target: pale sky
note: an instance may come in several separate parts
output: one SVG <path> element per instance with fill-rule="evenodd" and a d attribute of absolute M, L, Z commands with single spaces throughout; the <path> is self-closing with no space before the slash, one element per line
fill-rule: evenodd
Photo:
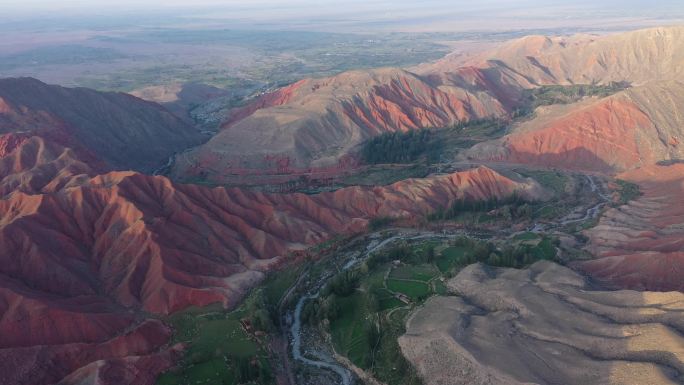
<path fill-rule="evenodd" d="M 88 21 L 88 15 L 101 20 L 122 15 L 163 19 L 168 16 L 188 20 L 223 20 L 241 28 L 249 28 L 251 24 L 259 28 L 329 30 L 344 28 L 361 31 L 365 29 L 406 31 L 451 30 L 458 23 L 459 28 L 471 30 L 480 27 L 490 29 L 502 26 L 525 29 L 544 28 L 549 24 L 572 27 L 591 27 L 592 23 L 597 26 L 634 20 L 641 22 L 663 23 L 684 18 L 684 0 L 426 0 L 192 0 L 0 0 L 0 22 L 61 17 L 65 16 Z"/>

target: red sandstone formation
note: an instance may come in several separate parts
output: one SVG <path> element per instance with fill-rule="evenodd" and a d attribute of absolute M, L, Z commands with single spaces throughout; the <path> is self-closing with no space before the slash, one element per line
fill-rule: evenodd
<path fill-rule="evenodd" d="M 220 302 L 230 308 L 269 271 L 287 260 L 291 251 L 301 250 L 338 234 L 350 234 L 365 229 L 370 218 L 384 215 L 410 219 L 420 217 L 463 197 L 478 199 L 507 196 L 515 192 L 536 195 L 534 184 L 510 180 L 485 167 L 444 176 L 399 182 L 386 187 L 370 188 L 355 187 L 317 195 L 295 194 L 269 194 L 240 190 L 175 184 L 163 177 L 148 176 L 132 172 L 114 172 L 96 175 L 69 150 L 35 136 L 22 141 L 0 161 L 4 199 L 0 201 L 0 332 L 5 337 L 0 342 L 0 375 L 3 383 L 33 384 L 70 383 L 97 378 L 104 384 L 128 383 L 135 373 L 145 373 L 132 383 L 151 384 L 156 374 L 170 365 L 174 354 L 166 345 L 170 331 L 158 321 L 145 320 L 139 311 L 165 315 L 188 307 Z"/>
<path fill-rule="evenodd" d="M 668 166 L 653 166 L 631 171 L 619 177 L 639 184 L 643 196 L 623 206 L 611 209 L 601 218 L 599 225 L 586 232 L 590 239 L 589 248 L 599 259 L 581 263 L 578 267 L 604 283 L 615 287 L 642 290 L 665 291 L 675 290 L 684 292 L 684 205 L 682 201 L 684 194 L 684 164 L 675 164 Z"/>
<path fill-rule="evenodd" d="M 658 133 L 651 119 L 632 102 L 621 97 L 602 99 L 586 106 L 561 107 L 545 116 L 524 123 L 511 134 L 499 141 L 481 144 L 469 151 L 469 158 L 526 164 L 530 164 L 579 170 L 589 170 L 609 173 L 616 170 L 625 170 L 641 165 L 654 163 L 657 156 L 642 138 L 650 136 L 657 137 Z"/>
<path fill-rule="evenodd" d="M 670 160 L 684 158 L 684 149 L 677 145 L 678 139 L 684 136 L 684 118 L 677 111 L 677 106 L 684 102 L 684 85 L 677 81 L 651 83 L 627 90 L 603 99 L 590 99 L 573 105 L 538 108 L 535 119 L 525 121 L 513 128 L 513 132 L 500 140 L 479 144 L 472 148 L 467 155 L 470 159 L 490 160 L 611 173 L 619 172 Z"/>
<path fill-rule="evenodd" d="M 39 137 L 26 134 L 6 134 L 0 136 L 0 148 L 4 149 L 5 154 L 0 157 L 0 197 L 5 197 L 15 192 L 21 192 L 31 194 L 42 192 L 53 192 L 80 182 L 103 167 L 102 163 L 94 159 L 88 154 L 79 156 L 75 151 Z M 84 163 L 83 158 L 89 161 Z"/>

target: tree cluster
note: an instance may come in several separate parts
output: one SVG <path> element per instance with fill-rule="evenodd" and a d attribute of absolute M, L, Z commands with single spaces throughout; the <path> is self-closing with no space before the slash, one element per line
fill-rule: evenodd
<path fill-rule="evenodd" d="M 428 162 L 435 161 L 439 156 L 439 143 L 433 141 L 433 135 L 431 131 L 427 129 L 413 130 L 406 132 L 395 132 L 385 133 L 375 137 L 366 142 L 361 152 L 362 157 L 367 164 L 406 163 L 411 163 L 426 155 Z"/>
<path fill-rule="evenodd" d="M 485 200 L 464 198 L 456 201 L 446 209 L 436 211 L 428 216 L 428 220 L 448 220 L 456 218 L 460 213 L 469 212 L 488 212 L 495 209 L 501 209 L 501 215 L 507 219 L 526 218 L 531 215 L 531 208 L 526 200 L 520 194 L 515 193 L 510 196 L 505 198 L 492 198 Z"/>

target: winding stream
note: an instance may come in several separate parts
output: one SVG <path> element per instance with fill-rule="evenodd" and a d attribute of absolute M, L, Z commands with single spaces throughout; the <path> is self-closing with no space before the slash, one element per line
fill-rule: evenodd
<path fill-rule="evenodd" d="M 295 359 L 307 365 L 330 370 L 338 374 L 341 380 L 341 385 L 348 385 L 352 384 L 352 374 L 347 368 L 337 363 L 320 360 L 311 359 L 304 356 L 301 345 L 301 331 L 302 325 L 301 316 L 304 305 L 309 300 L 318 298 L 327 280 L 331 278 L 334 274 L 328 273 L 319 280 L 312 290 L 312 294 L 302 296 L 297 303 L 293 316 L 293 322 L 291 327 L 292 345 L 292 354 Z M 367 258 L 374 252 L 399 239 L 414 239 L 412 238 L 405 238 L 401 235 L 396 235 L 379 242 L 376 239 L 367 246 L 366 250 L 362 255 L 352 258 L 342 267 L 342 271 L 348 270 Z"/>
<path fill-rule="evenodd" d="M 307 365 L 332 371 L 338 374 L 341 380 L 340 384 L 345 385 L 351 385 L 353 380 L 351 372 L 344 366 L 335 362 L 332 362 L 305 357 L 301 344 L 302 336 L 302 325 L 301 316 L 304 305 L 308 300 L 312 300 L 318 298 L 328 279 L 332 277 L 333 273 L 327 273 L 316 283 L 308 295 L 302 296 L 297 303 L 293 315 L 293 322 L 291 328 L 291 334 L 292 352 L 294 359 Z M 411 236 L 408 234 L 398 234 L 380 241 L 376 240 L 371 241 L 367 246 L 365 252 L 358 256 L 352 258 L 342 267 L 341 271 L 345 271 L 355 266 L 366 259 L 375 252 L 398 240 L 413 240 L 433 238 L 449 238 L 455 236 L 456 234 L 427 232 Z M 460 230 L 457 235 L 461 235 L 472 236 L 477 238 L 481 237 Z"/>
<path fill-rule="evenodd" d="M 591 191 L 595 193 L 599 198 L 599 203 L 587 208 L 583 216 L 579 218 L 568 218 L 574 215 L 570 214 L 555 223 L 544 224 L 536 223 L 534 225 L 529 231 L 535 233 L 548 231 L 549 229 L 574 223 L 579 223 L 596 218 L 604 206 L 610 202 L 610 198 L 602 192 L 592 177 L 588 175 L 585 175 L 589 183 Z"/>
<path fill-rule="evenodd" d="M 313 359 L 305 356 L 305 351 L 302 350 L 302 322 L 301 317 L 304 306 L 307 301 L 318 298 L 327 281 L 337 272 L 327 272 L 313 285 L 308 294 L 303 296 L 298 300 L 293 315 L 293 321 L 290 328 L 292 352 L 294 359 L 307 365 L 322 369 L 330 370 L 338 375 L 342 385 L 351 385 L 354 377 L 349 369 L 333 360 Z M 405 233 L 392 236 L 381 241 L 374 239 L 367 246 L 365 251 L 357 256 L 353 257 L 341 267 L 341 271 L 345 271 L 355 266 L 366 259 L 373 253 L 398 240 L 413 240 L 431 238 L 450 238 L 456 236 L 467 236 L 480 239 L 489 238 L 485 235 L 471 233 L 463 230 L 452 233 L 446 233 L 424 232 L 413 236 Z M 536 224 L 531 231 L 536 232 L 545 231 L 552 227 L 556 226 L 585 221 L 596 217 L 602 207 L 608 203 L 610 198 L 603 194 L 591 176 L 587 176 L 591 190 L 601 198 L 599 203 L 586 209 L 584 217 L 573 219 L 563 219 L 553 224 Z"/>
<path fill-rule="evenodd" d="M 601 210 L 610 200 L 610 198 L 604 194 L 599 188 L 592 177 L 588 175 L 586 175 L 588 181 L 592 192 L 596 193 L 599 198 L 600 198 L 600 202 L 593 206 L 588 208 L 585 213 L 583 217 L 575 219 L 563 219 L 559 222 L 561 226 L 562 225 L 567 225 L 568 224 L 582 222 L 587 220 L 596 218 Z"/>

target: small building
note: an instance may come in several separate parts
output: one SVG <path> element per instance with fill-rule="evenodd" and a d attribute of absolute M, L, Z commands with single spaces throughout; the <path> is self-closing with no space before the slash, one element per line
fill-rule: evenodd
<path fill-rule="evenodd" d="M 411 303 L 411 299 L 406 295 L 402 293 L 396 293 L 394 297 L 406 304 L 410 304 Z"/>

